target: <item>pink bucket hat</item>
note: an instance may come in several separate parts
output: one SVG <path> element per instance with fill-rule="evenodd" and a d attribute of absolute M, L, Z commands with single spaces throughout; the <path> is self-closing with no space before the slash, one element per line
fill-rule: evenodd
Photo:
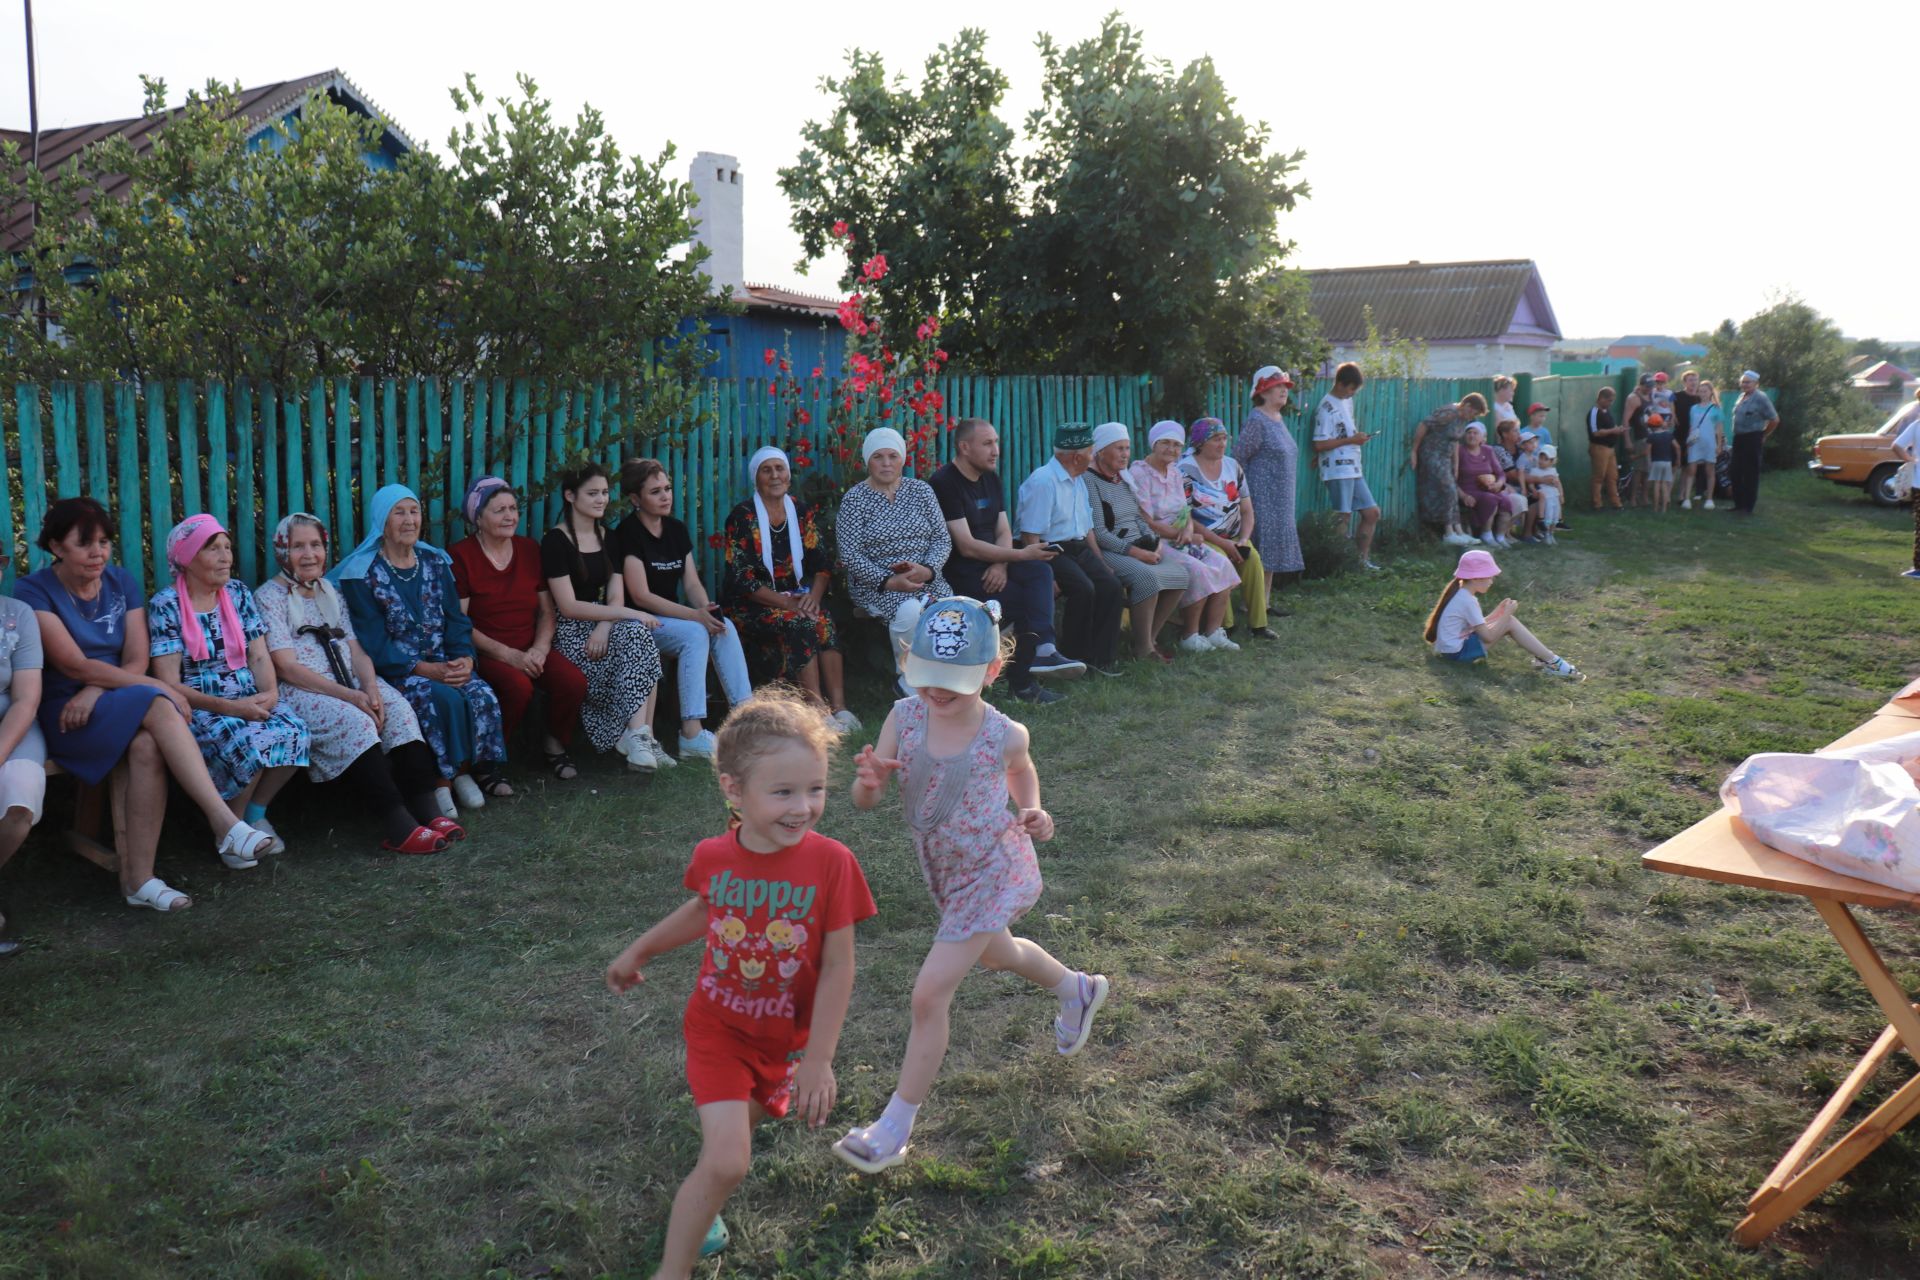
<path fill-rule="evenodd" d="M 1501 571 L 1491 554 L 1484 550 L 1475 549 L 1464 552 L 1460 558 L 1454 574 L 1455 578 L 1464 579 L 1493 578 L 1499 575 Z"/>

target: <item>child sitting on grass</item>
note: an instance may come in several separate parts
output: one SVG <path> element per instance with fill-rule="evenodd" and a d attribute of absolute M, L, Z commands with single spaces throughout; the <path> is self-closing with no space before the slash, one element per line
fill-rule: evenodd
<path fill-rule="evenodd" d="M 696 985 L 683 1017 L 688 1079 L 702 1132 L 701 1155 L 674 1199 L 657 1280 L 688 1280 L 698 1259 L 723 1250 L 729 1235 L 718 1213 L 750 1169 L 752 1128 L 765 1119 L 783 1117 L 794 1104 L 813 1128 L 825 1123 L 838 1095 L 832 1064 L 854 983 L 854 925 L 877 911 L 861 869 L 850 849 L 813 831 L 824 809 L 830 754 L 838 736 L 814 704 L 796 689 L 775 686 L 734 707 L 716 736 L 714 766 L 733 819 L 727 832 L 697 845 L 683 883 L 696 895 L 629 945 L 608 967 L 605 980 L 612 991 L 625 992 L 644 980 L 643 966 L 671 949 L 704 939 L 706 947 Z"/>
<path fill-rule="evenodd" d="M 1547 649 L 1517 618 L 1515 600 L 1503 598 L 1490 615 L 1483 614 L 1477 597 L 1488 590 L 1501 571 L 1489 551 L 1471 550 L 1461 555 L 1453 579 L 1441 594 L 1426 623 L 1424 636 L 1437 656 L 1470 664 L 1485 659 L 1488 645 L 1507 637 L 1534 657 L 1541 672 L 1554 677 L 1584 679 L 1574 666 Z"/>
<path fill-rule="evenodd" d="M 904 1161 L 918 1109 L 924 1103 L 949 1044 L 949 1008 L 958 987 L 975 965 L 1013 972 L 1057 996 L 1058 1010 L 1053 1026 L 1058 1054 L 1071 1056 L 1084 1046 L 1109 989 L 1106 977 L 1069 970 L 1039 945 L 1011 934 L 1009 926 L 1033 907 L 1043 888 L 1033 842 L 1051 839 L 1054 822 L 1040 804 L 1039 783 L 1026 729 L 983 701 L 981 689 L 994 680 L 1004 660 L 995 619 L 984 604 L 967 597 L 947 597 L 926 607 L 904 666 L 904 678 L 917 695 L 894 703 L 876 745 L 860 751 L 851 799 L 864 810 L 880 802 L 892 774 L 900 770 L 907 818 L 923 873 L 941 915 L 934 942 L 918 974 L 911 997 L 912 1026 L 897 1088 L 880 1118 L 850 1132 L 832 1147 L 835 1155 L 867 1174 L 879 1173 Z"/>

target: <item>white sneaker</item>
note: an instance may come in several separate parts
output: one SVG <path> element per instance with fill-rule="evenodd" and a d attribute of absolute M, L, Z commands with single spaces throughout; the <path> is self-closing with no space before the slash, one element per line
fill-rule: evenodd
<path fill-rule="evenodd" d="M 1442 541 L 1448 545 L 1459 546 L 1472 546 L 1475 540 L 1471 535 L 1461 531 L 1456 531 L 1446 534 Z"/>
<path fill-rule="evenodd" d="M 624 757 L 630 771 L 652 773 L 658 766 L 657 760 L 645 737 L 639 732 L 629 729 L 616 741 L 615 750 Z"/>
<path fill-rule="evenodd" d="M 1682 499 L 1678 506 L 1680 510 L 1691 510 L 1691 497 Z"/>
<path fill-rule="evenodd" d="M 1219 628 L 1204 638 L 1211 648 L 1220 651 L 1240 651 L 1240 646 L 1229 637 L 1224 628 Z"/>
<path fill-rule="evenodd" d="M 1182 650 L 1195 653 L 1211 652 L 1214 647 L 1207 638 L 1196 632 L 1183 638 L 1179 643 Z"/>
<path fill-rule="evenodd" d="M 859 732 L 862 728 L 862 722 L 848 709 L 844 708 L 833 713 L 829 718 L 832 723 L 838 726 L 840 731 L 844 734 Z"/>
<path fill-rule="evenodd" d="M 642 730 L 644 745 L 651 751 L 658 766 L 664 768 L 672 768 L 678 766 L 678 759 L 666 750 L 663 744 L 652 734 L 651 730 Z"/>
<path fill-rule="evenodd" d="M 461 774 L 452 780 L 452 791 L 460 807 L 469 810 L 483 808 L 486 802 L 485 797 L 472 777 L 467 774 Z"/>
<path fill-rule="evenodd" d="M 1497 548 L 1499 544 L 1490 530 L 1480 535 L 1479 539 L 1484 545 Z"/>
<path fill-rule="evenodd" d="M 1703 509 L 1708 510 L 1715 510 L 1715 505 L 1714 500 L 1710 497 L 1705 500 L 1703 505 Z"/>
<path fill-rule="evenodd" d="M 1364 570 L 1376 572 L 1382 571 L 1382 567 L 1376 563 L 1369 560 L 1362 560 L 1361 565 Z"/>
<path fill-rule="evenodd" d="M 1551 531 L 1547 531 L 1543 536 L 1543 540 L 1546 545 L 1557 545 L 1556 539 Z"/>
<path fill-rule="evenodd" d="M 692 738 L 681 736 L 678 743 L 681 756 L 690 758 L 711 759 L 715 753 L 715 737 L 710 731 L 703 728 Z"/>

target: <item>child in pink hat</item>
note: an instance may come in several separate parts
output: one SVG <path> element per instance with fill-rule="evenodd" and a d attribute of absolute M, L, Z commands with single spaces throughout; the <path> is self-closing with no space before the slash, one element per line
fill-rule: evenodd
<path fill-rule="evenodd" d="M 1562 678 L 1585 679 L 1573 665 L 1547 649 L 1517 618 L 1515 600 L 1503 598 L 1490 615 L 1483 613 L 1477 597 L 1487 591 L 1501 571 L 1489 551 L 1475 549 L 1462 553 L 1452 580 L 1442 592 L 1427 621 L 1423 635 L 1437 656 L 1470 664 L 1484 659 L 1489 645 L 1507 637 L 1533 656 L 1541 673 Z"/>

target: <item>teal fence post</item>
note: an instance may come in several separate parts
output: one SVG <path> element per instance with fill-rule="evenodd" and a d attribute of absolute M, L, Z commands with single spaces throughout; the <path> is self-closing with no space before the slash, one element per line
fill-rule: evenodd
<path fill-rule="evenodd" d="M 79 452 L 79 426 L 75 384 L 62 382 L 54 385 L 52 395 L 52 422 L 57 470 L 54 497 L 78 496 L 81 491 Z"/>
<path fill-rule="evenodd" d="M 183 516 L 203 512 L 198 461 L 199 452 L 194 382 L 181 378 L 176 385 L 177 403 L 176 408 L 177 436 L 180 455 L 180 468 Z"/>
<path fill-rule="evenodd" d="M 146 385 L 147 474 L 148 510 L 142 529 L 152 537 L 147 562 L 153 570 L 149 594 L 170 579 L 166 571 L 165 540 L 173 525 L 167 426 L 164 391 L 162 381 L 155 379 Z M 141 562 L 140 545 L 137 541 L 123 551 L 124 563 L 130 567 Z"/>
<path fill-rule="evenodd" d="M 334 382 L 334 443 L 332 463 L 334 518 L 334 527 L 350 527 L 353 523 L 352 472 L 353 468 L 352 423 L 353 399 L 349 382 L 343 378 Z M 324 473 L 316 473 L 316 489 L 325 489 Z"/>
<path fill-rule="evenodd" d="M 522 377 L 513 380 L 512 403 L 512 417 L 506 428 L 506 436 L 497 443 L 502 463 L 511 467 L 507 477 L 516 492 L 522 496 L 523 507 L 530 522 L 539 519 L 538 505 L 528 500 L 530 405 L 531 388 L 529 379 Z"/>
<path fill-rule="evenodd" d="M 285 514 L 303 510 L 316 514 L 306 500 L 302 456 L 304 448 L 301 414 L 301 395 L 298 389 L 289 387 L 282 403 L 284 435 L 283 449 L 286 472 L 285 487 Z"/>
<path fill-rule="evenodd" d="M 262 443 L 262 474 L 264 478 L 264 491 L 265 529 L 274 530 L 282 516 L 280 497 L 281 472 L 279 461 L 279 403 L 274 383 L 263 383 L 260 389 L 260 403 L 258 437 Z"/>
<path fill-rule="evenodd" d="M 407 433 L 404 483 L 417 493 L 419 489 L 423 444 L 429 432 L 436 446 L 439 439 L 441 420 L 440 386 L 437 379 L 426 380 L 424 387 L 419 379 L 409 382 L 407 402 Z"/>
<path fill-rule="evenodd" d="M 251 384 L 243 378 L 235 385 L 233 416 L 234 463 L 233 470 L 236 510 L 239 514 L 237 539 L 241 562 L 252 581 L 259 581 L 262 576 L 258 552 L 258 536 L 260 528 L 260 512 L 253 468 L 253 411 Z M 271 537 L 273 529 L 269 526 L 265 531 L 267 537 Z"/>
<path fill-rule="evenodd" d="M 419 494 L 420 472 L 417 452 L 424 440 L 429 466 L 439 454 L 441 447 L 443 419 L 439 384 L 437 380 L 428 380 L 423 390 L 425 409 L 421 432 L 409 440 L 409 487 Z M 427 500 L 430 523 L 436 534 L 442 537 L 448 509 L 458 502 L 462 495 L 446 496 L 447 482 L 444 478 Z"/>
<path fill-rule="evenodd" d="M 401 429 L 396 382 L 389 378 L 382 382 L 382 465 L 377 479 L 371 475 L 362 475 L 361 482 L 363 507 L 369 503 L 372 493 L 382 486 L 399 481 L 399 461 L 398 436 Z M 407 400 L 407 413 L 410 421 L 417 421 L 417 380 L 409 380 Z"/>
<path fill-rule="evenodd" d="M 135 389 L 131 384 L 122 382 L 115 386 L 114 434 L 117 463 L 117 500 L 110 509 L 117 510 L 119 521 L 119 561 L 137 576 L 140 563 L 141 496 L 140 485 L 139 415 Z"/>
<path fill-rule="evenodd" d="M 355 501 L 353 483 L 348 484 L 341 499 L 347 512 L 364 511 L 368 504 L 367 500 L 377 488 L 378 422 L 375 404 L 375 384 L 371 378 L 361 378 L 358 390 L 359 465 L 351 479 L 358 478 L 359 501 Z M 389 382 L 386 405 L 391 419 L 391 386 Z"/>
<path fill-rule="evenodd" d="M 220 523 L 231 530 L 234 522 L 229 520 L 228 487 L 228 437 L 226 415 L 225 387 L 217 381 L 206 384 L 206 430 L 208 446 L 207 509 Z M 238 565 L 236 572 L 249 582 L 253 581 L 251 566 L 240 559 L 237 534 L 234 549 Z M 254 514 L 248 511 L 240 523 L 251 523 Z"/>
<path fill-rule="evenodd" d="M 99 380 L 87 383 L 85 390 L 85 412 L 88 461 L 85 476 L 87 493 L 104 507 L 112 509 L 111 479 L 105 410 L 105 386 Z"/>
<path fill-rule="evenodd" d="M 308 480 L 309 506 L 305 508 L 330 527 L 340 524 L 329 512 L 330 498 L 328 487 L 330 472 L 327 447 L 327 385 L 324 379 L 315 377 L 310 385 L 307 400 L 307 423 L 311 462 Z"/>
<path fill-rule="evenodd" d="M 38 530 L 46 509 L 46 489 L 38 386 L 21 386 L 17 392 L 17 430 L 19 439 L 23 526 L 29 530 Z M 49 557 L 36 547 L 29 550 L 30 571 L 44 566 Z"/>

